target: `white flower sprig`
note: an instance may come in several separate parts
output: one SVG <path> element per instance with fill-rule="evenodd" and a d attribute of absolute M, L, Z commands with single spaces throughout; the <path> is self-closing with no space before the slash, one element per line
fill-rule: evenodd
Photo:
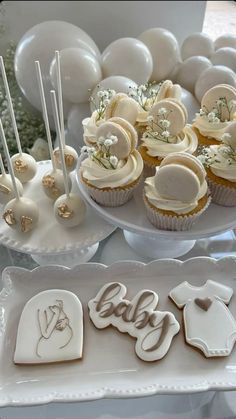
<path fill-rule="evenodd" d="M 92 95 L 89 99 L 92 104 L 94 109 L 97 113 L 97 121 L 98 121 L 104 118 L 106 108 L 110 101 L 112 97 L 116 94 L 115 90 L 109 89 L 105 90 L 98 91 L 96 95 L 98 97 L 94 98 Z M 99 90 L 99 85 L 97 87 Z"/>
<path fill-rule="evenodd" d="M 172 111 L 168 111 L 167 109 L 163 107 L 164 108 L 160 108 L 155 118 L 151 115 L 147 117 L 148 122 L 148 126 L 146 131 L 144 135 L 144 138 L 149 138 L 154 139 L 165 142 L 170 143 L 172 138 L 169 129 L 172 123 L 168 120 L 169 116 Z"/>
<path fill-rule="evenodd" d="M 109 134 L 105 137 L 99 137 L 96 147 L 91 147 L 83 146 L 81 149 L 81 153 L 82 155 L 87 154 L 89 158 L 90 158 L 97 163 L 103 167 L 107 169 L 114 170 L 117 168 L 118 164 L 118 158 L 114 155 L 112 155 L 110 149 L 112 145 L 117 144 L 118 140 L 118 139 L 115 135 Z"/>
<path fill-rule="evenodd" d="M 204 166 L 209 167 L 213 164 L 216 163 L 220 163 L 223 158 L 224 164 L 226 164 L 231 165 L 236 162 L 236 150 L 230 145 L 229 140 L 231 139 L 231 135 L 227 133 L 225 133 L 222 137 L 223 144 L 220 144 L 217 148 L 217 152 L 216 152 L 214 147 L 207 147 L 205 146 L 201 147 L 201 153 L 198 157 L 198 158 L 202 163 Z"/>
<path fill-rule="evenodd" d="M 226 121 L 232 120 L 231 119 L 233 115 L 236 110 L 236 100 L 232 100 L 228 102 L 226 98 L 224 97 L 220 97 L 215 103 L 214 108 L 213 106 L 212 110 L 208 110 L 206 106 L 204 106 L 201 108 L 199 113 L 195 113 L 197 118 L 198 116 L 207 118 L 208 122 L 211 123 L 228 122 Z M 225 110 L 228 116 L 227 118 L 223 118 L 223 111 L 225 114 Z"/>
<path fill-rule="evenodd" d="M 139 105 L 146 111 L 150 110 L 156 101 L 162 82 L 158 84 L 154 81 L 153 82 L 149 82 L 145 84 L 140 85 L 135 88 L 134 87 L 130 88 L 129 96 L 138 102 Z"/>

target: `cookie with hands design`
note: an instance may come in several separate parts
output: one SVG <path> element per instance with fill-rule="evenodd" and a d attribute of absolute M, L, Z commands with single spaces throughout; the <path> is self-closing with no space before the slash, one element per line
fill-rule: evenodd
<path fill-rule="evenodd" d="M 155 361 L 159 360 L 165 356 L 169 349 L 173 338 L 179 331 L 180 327 L 173 314 L 169 312 L 156 310 L 159 298 L 155 292 L 148 290 L 140 290 L 133 299 L 129 301 L 125 298 L 127 291 L 125 286 L 117 282 L 105 284 L 94 299 L 90 300 L 88 304 L 90 317 L 94 325 L 99 329 L 103 329 L 111 325 L 123 333 L 127 333 L 132 337 L 136 338 L 135 351 L 138 357 L 144 361 Z"/>

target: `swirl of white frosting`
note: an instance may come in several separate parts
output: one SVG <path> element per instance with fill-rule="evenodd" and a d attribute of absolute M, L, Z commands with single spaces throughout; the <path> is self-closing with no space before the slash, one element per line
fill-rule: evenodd
<path fill-rule="evenodd" d="M 236 161 L 232 160 L 228 161 L 226 155 L 219 151 L 222 150 L 224 146 L 225 147 L 224 145 L 211 145 L 211 146 L 207 148 L 209 155 L 210 156 L 214 156 L 214 160 L 218 160 L 210 164 L 210 168 L 211 172 L 215 174 L 217 176 L 230 181 L 232 182 L 236 182 Z"/>
<path fill-rule="evenodd" d="M 233 121 L 219 122 L 217 123 L 209 122 L 206 116 L 198 116 L 194 122 L 192 127 L 196 127 L 202 135 L 209 138 L 213 138 L 216 140 L 221 141 L 222 135 L 223 135 L 225 130 Z"/>
<path fill-rule="evenodd" d="M 165 142 L 157 139 L 147 138 L 143 137 L 141 141 L 143 146 L 147 147 L 147 154 L 153 157 L 159 157 L 163 158 L 169 154 L 175 152 L 186 152 L 192 155 L 196 150 L 198 146 L 198 139 L 196 133 L 192 129 L 190 125 L 186 125 L 180 135 L 174 138 L 173 137 L 173 142 Z"/>
<path fill-rule="evenodd" d="M 133 182 L 139 178 L 143 170 L 143 161 L 141 156 L 137 150 L 134 150 L 129 156 L 126 160 L 120 160 L 116 169 L 107 169 L 102 166 L 95 161 L 90 158 L 87 158 L 82 162 L 81 167 L 82 176 L 91 184 L 96 187 L 100 189 L 109 187 L 110 188 L 115 188 L 124 186 Z"/>
<path fill-rule="evenodd" d="M 195 209 L 198 205 L 198 201 L 207 193 L 208 188 L 206 179 L 200 186 L 199 194 L 193 202 L 183 202 L 179 200 L 169 199 L 162 197 L 158 192 L 155 186 L 154 177 L 146 178 L 145 183 L 145 194 L 148 200 L 152 205 L 158 209 L 166 210 L 171 211 L 179 215 L 188 213 Z M 157 172 L 160 168 L 156 168 Z"/>
<path fill-rule="evenodd" d="M 98 116 L 98 115 L 97 111 L 94 111 L 90 117 L 83 119 L 82 123 L 84 131 L 84 142 L 88 145 L 96 142 L 96 135 L 98 127 L 104 122 L 104 119 L 97 120 Z"/>

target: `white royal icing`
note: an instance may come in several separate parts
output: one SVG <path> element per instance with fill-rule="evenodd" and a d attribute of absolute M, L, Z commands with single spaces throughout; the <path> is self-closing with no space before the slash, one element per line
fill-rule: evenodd
<path fill-rule="evenodd" d="M 81 303 L 78 297 L 74 294 L 65 290 L 48 290 L 40 293 L 31 298 L 26 304 L 22 312 L 18 328 L 16 347 L 14 357 L 14 362 L 18 364 L 35 364 L 66 361 L 77 359 L 82 357 L 83 341 L 83 312 Z"/>
<path fill-rule="evenodd" d="M 156 310 L 158 302 L 158 296 L 155 292 L 148 290 L 142 290 L 130 301 L 125 299 L 127 290 L 123 284 L 115 282 L 109 283 L 103 286 L 94 299 L 90 300 L 88 304 L 90 317 L 95 326 L 100 329 L 106 328 L 111 325 L 117 328 L 121 332 L 127 333 L 131 336 L 136 338 L 135 351 L 138 357 L 145 361 L 155 361 L 164 357 L 168 351 L 173 338 L 178 332 L 180 328 L 179 324 L 172 313 Z"/>
<path fill-rule="evenodd" d="M 225 285 L 209 280 L 203 286 L 199 287 L 193 286 L 186 281 L 177 286 L 170 292 L 169 296 L 179 308 L 184 308 L 183 314 L 185 330 L 185 335 L 187 343 L 200 349 L 206 357 L 227 356 L 231 353 L 236 339 L 236 321 L 225 304 L 228 304 L 233 294 L 233 290 Z"/>

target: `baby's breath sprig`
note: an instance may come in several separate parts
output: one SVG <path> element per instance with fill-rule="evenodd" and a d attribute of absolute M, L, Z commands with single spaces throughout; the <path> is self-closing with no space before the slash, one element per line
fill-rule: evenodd
<path fill-rule="evenodd" d="M 138 102 L 139 105 L 146 111 L 150 110 L 151 108 L 154 104 L 157 98 L 162 82 L 158 84 L 154 81 L 152 82 L 148 82 L 145 84 L 140 85 L 135 88 L 136 87 L 130 87 L 129 96 Z"/>
<path fill-rule="evenodd" d="M 106 169 L 114 170 L 117 168 L 118 164 L 118 158 L 114 155 L 112 155 L 111 150 L 110 151 L 112 145 L 117 144 L 118 140 L 118 139 L 115 135 L 109 134 L 105 137 L 99 137 L 96 147 L 89 147 L 85 146 L 81 148 L 81 153 L 82 155 L 86 154 L 94 161 Z"/>
<path fill-rule="evenodd" d="M 236 162 L 236 151 L 231 145 L 227 144 L 219 144 L 221 145 L 217 146 L 217 150 L 216 152 L 215 148 L 202 146 L 201 150 L 201 154 L 197 157 L 202 163 L 204 166 L 209 167 L 215 163 L 221 163 L 223 159 L 224 163 L 224 164 L 228 164 L 229 166 Z"/>
<path fill-rule="evenodd" d="M 97 121 L 98 121 L 104 118 L 106 108 L 110 101 L 112 97 L 116 94 L 115 90 L 111 89 L 106 89 L 108 90 L 102 90 L 97 92 L 96 97 L 91 96 L 89 100 L 93 106 L 93 111 L 96 111 L 97 113 Z M 99 85 L 97 87 L 99 90 Z"/>
<path fill-rule="evenodd" d="M 204 105 L 200 110 L 200 112 L 196 114 L 196 116 L 205 117 L 206 117 L 209 123 L 213 123 L 226 122 L 230 120 L 231 120 L 233 114 L 236 110 L 236 100 L 227 101 L 226 97 L 220 97 L 215 103 L 214 107 L 210 110 Z M 227 118 L 223 117 L 223 113 L 225 116 L 225 110 L 227 115 Z"/>
<path fill-rule="evenodd" d="M 155 118 L 151 115 L 149 115 L 147 119 L 148 121 L 148 126 L 146 131 L 144 135 L 144 138 L 149 138 L 161 141 L 168 143 L 170 143 L 172 138 L 169 129 L 172 123 L 168 120 L 169 116 L 172 111 L 168 111 L 167 109 L 163 107 L 164 108 L 160 108 Z"/>

